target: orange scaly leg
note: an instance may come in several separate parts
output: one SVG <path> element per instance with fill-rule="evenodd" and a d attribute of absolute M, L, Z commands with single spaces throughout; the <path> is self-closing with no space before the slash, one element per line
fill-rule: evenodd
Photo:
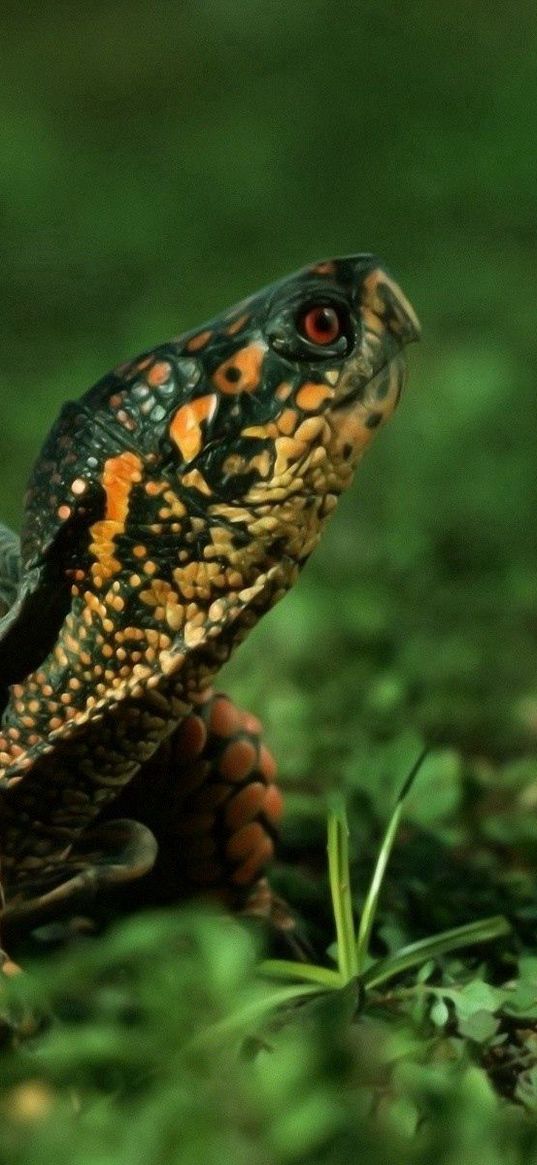
<path fill-rule="evenodd" d="M 227 696 L 210 692 L 172 735 L 125 795 L 124 803 L 113 806 L 149 825 L 158 841 L 158 856 L 153 873 L 149 877 L 149 901 L 169 902 L 196 897 L 220 902 L 238 914 L 265 920 L 296 954 L 304 954 L 304 947 L 294 935 L 297 926 L 285 903 L 272 892 L 265 871 L 273 856 L 284 801 L 276 782 L 276 762 L 262 740 L 262 725 L 256 716 L 236 706 Z"/>

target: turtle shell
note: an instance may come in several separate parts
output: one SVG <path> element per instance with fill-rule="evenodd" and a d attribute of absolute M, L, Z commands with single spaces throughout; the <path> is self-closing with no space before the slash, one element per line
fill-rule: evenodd
<path fill-rule="evenodd" d="M 71 461 L 83 471 L 94 456 L 97 437 L 91 430 L 91 418 L 79 404 L 67 403 L 53 427 L 34 469 L 29 487 L 18 562 L 15 561 L 15 546 L 4 537 L 2 561 L 1 598 L 13 601 L 0 620 L 0 677 L 4 687 L 15 683 L 34 669 L 52 648 L 70 604 L 70 581 L 66 571 L 66 564 L 79 547 L 81 534 L 102 512 L 102 491 L 96 481 L 80 500 L 68 492 L 64 464 L 71 450 Z M 19 576 L 18 581 L 13 577 L 16 569 Z"/>
<path fill-rule="evenodd" d="M 12 530 L 0 523 L 0 619 L 9 610 L 16 598 L 19 586 L 21 569 L 20 560 L 20 542 L 18 537 Z"/>

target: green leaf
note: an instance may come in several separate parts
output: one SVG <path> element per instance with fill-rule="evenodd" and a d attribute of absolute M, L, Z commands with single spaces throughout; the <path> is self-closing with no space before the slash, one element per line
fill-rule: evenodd
<path fill-rule="evenodd" d="M 444 999 L 438 997 L 434 1002 L 430 1010 L 430 1017 L 432 1021 L 436 1026 L 441 1027 L 445 1026 L 449 1019 L 449 1011 Z"/>
<path fill-rule="evenodd" d="M 461 1035 L 478 1043 L 484 1043 L 490 1040 L 497 1033 L 501 1021 L 493 1015 L 488 1010 L 477 1010 L 468 1015 L 464 1018 L 459 1015 L 458 1024 L 458 1029 Z"/>
<path fill-rule="evenodd" d="M 507 990 L 495 987 L 476 977 L 460 988 L 442 989 L 444 996 L 452 1000 L 459 1020 L 464 1022 L 476 1013 L 483 1012 L 493 1013 L 500 1008 L 507 998 Z"/>

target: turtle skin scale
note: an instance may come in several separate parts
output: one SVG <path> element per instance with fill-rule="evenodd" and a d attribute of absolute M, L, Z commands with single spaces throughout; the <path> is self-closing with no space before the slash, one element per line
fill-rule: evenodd
<path fill-rule="evenodd" d="M 78 910 L 96 891 L 135 881 L 162 902 L 199 892 L 219 897 L 234 909 L 271 913 L 274 908 L 265 875 L 282 806 L 273 760 L 261 740 L 260 722 L 211 688 L 216 673 L 263 613 L 292 587 L 366 447 L 398 402 L 404 378 L 404 346 L 419 335 L 418 321 L 409 303 L 375 255 L 361 254 L 318 263 L 270 286 L 200 328 L 180 336 L 115 369 L 77 401 L 65 404 L 43 447 L 29 482 L 21 540 L 0 527 L 0 838 L 4 929 L 25 927 Z"/>

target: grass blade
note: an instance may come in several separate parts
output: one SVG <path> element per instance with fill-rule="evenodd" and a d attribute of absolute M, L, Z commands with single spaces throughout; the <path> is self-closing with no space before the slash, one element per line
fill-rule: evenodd
<path fill-rule="evenodd" d="M 344 801 L 339 796 L 331 799 L 331 805 L 328 820 L 328 856 L 329 880 L 336 931 L 339 974 L 343 985 L 358 975 L 358 968 L 349 871 L 348 823 Z"/>
<path fill-rule="evenodd" d="M 356 945 L 356 973 L 361 976 L 368 956 L 371 933 L 378 904 L 380 892 L 386 869 L 401 819 L 404 803 L 425 758 L 430 749 L 424 748 L 418 757 L 403 785 L 394 810 L 384 836 L 362 911 Z"/>
<path fill-rule="evenodd" d="M 185 1045 L 183 1050 L 185 1054 L 197 1053 L 210 1048 L 215 1044 L 232 1039 L 243 1038 L 246 1034 L 269 1016 L 271 1012 L 287 1004 L 292 1004 L 306 997 L 320 994 L 323 989 L 311 984 L 283 986 L 268 992 L 261 997 L 257 996 L 226 1017 L 208 1026 Z"/>
<path fill-rule="evenodd" d="M 403 948 L 395 955 L 378 961 L 368 968 L 362 977 L 364 989 L 369 990 L 414 967 L 422 964 L 428 960 L 472 944 L 491 940 L 509 934 L 512 929 L 507 919 L 502 916 L 493 916 L 446 931 L 432 937 L 417 941 Z"/>
<path fill-rule="evenodd" d="M 276 979 L 293 980 L 315 983 L 327 989 L 338 989 L 345 985 L 341 975 L 339 971 L 313 964 L 304 964 L 287 960 L 272 959 L 263 961 L 260 965 L 259 970 L 262 974 Z"/>

